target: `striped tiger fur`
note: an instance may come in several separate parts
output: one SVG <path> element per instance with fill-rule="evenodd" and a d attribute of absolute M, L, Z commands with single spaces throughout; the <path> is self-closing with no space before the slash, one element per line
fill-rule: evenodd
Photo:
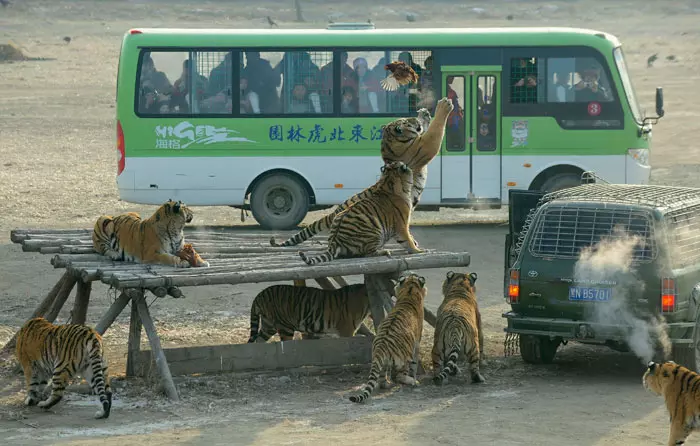
<path fill-rule="evenodd" d="M 382 386 L 388 383 L 386 372 L 390 368 L 392 381 L 408 385 L 415 385 L 419 382 L 410 375 L 410 368 L 416 369 L 419 358 L 419 346 L 422 334 L 424 315 L 424 301 L 427 291 L 425 284 L 425 278 L 416 274 L 405 272 L 399 279 L 395 287 L 394 292 L 397 299 L 394 307 L 380 324 L 372 345 L 372 361 L 368 381 L 361 389 L 359 393 L 349 397 L 350 401 L 360 403 L 368 399 L 378 384 L 380 377 Z"/>
<path fill-rule="evenodd" d="M 38 404 L 40 408 L 49 409 L 61 400 L 69 381 L 79 375 L 85 378 L 99 398 L 102 408 L 95 413 L 95 418 L 108 418 L 111 410 L 112 394 L 110 387 L 106 361 L 103 356 L 102 338 L 95 330 L 87 326 L 78 324 L 55 325 L 42 318 L 35 318 L 26 322 L 17 334 L 16 355 L 23 369 L 28 393 L 24 403 L 28 406 Z M 48 399 L 42 401 L 40 395 L 49 382 L 52 390 Z"/>
<path fill-rule="evenodd" d="M 483 344 L 483 337 L 480 316 L 475 291 L 476 273 L 465 274 L 449 271 L 442 285 L 443 301 L 438 309 L 434 337 L 434 343 L 432 351 L 432 359 L 434 371 L 434 382 L 439 385 L 447 382 L 448 375 L 456 375 L 459 371 L 457 364 L 458 359 L 462 354 L 466 357 L 469 367 L 472 382 L 477 383 L 486 382 L 479 369 Z"/>
<path fill-rule="evenodd" d="M 131 212 L 119 215 L 115 217 L 102 215 L 98 218 L 92 232 L 93 247 L 97 252 L 114 260 L 170 265 L 185 268 L 190 266 L 189 262 L 178 257 L 184 246 L 184 225 L 192 221 L 193 213 L 184 203 L 169 200 L 158 208 L 150 218 L 143 220 L 137 213 Z"/>
<path fill-rule="evenodd" d="M 447 98 L 441 98 L 436 105 L 435 117 L 431 120 L 430 112 L 426 109 L 419 109 L 418 118 L 400 118 L 382 127 L 381 156 L 384 162 L 403 161 L 413 170 L 412 203 L 414 209 L 419 202 L 427 181 L 428 165 L 439 153 L 443 138 L 448 117 L 454 107 L 451 100 Z"/>
<path fill-rule="evenodd" d="M 427 179 L 427 165 L 439 152 L 444 133 L 447 117 L 452 110 L 453 106 L 451 101 L 444 99 L 439 101 L 436 110 L 436 119 L 431 124 L 431 116 L 429 111 L 425 108 L 418 110 L 418 118 L 402 118 L 382 126 L 381 155 L 384 162 L 403 161 L 413 170 L 412 207 L 416 207 L 423 192 Z M 376 184 L 349 198 L 339 205 L 332 212 L 310 224 L 284 242 L 278 244 L 273 236 L 270 240 L 270 244 L 277 247 L 286 246 L 294 246 L 303 242 L 324 231 L 329 230 L 335 217 L 352 205 L 372 195 L 376 190 Z"/>
<path fill-rule="evenodd" d="M 370 312 L 366 285 L 362 283 L 349 285 L 335 290 L 327 290 L 311 287 L 287 285 L 273 285 L 262 290 L 255 298 L 251 306 L 250 333 L 248 343 L 267 341 L 278 332 L 282 341 L 292 340 L 295 331 L 302 332 L 304 339 L 316 338 L 320 335 L 337 335 L 341 337 L 352 337 Z"/>
<path fill-rule="evenodd" d="M 396 238 L 397 242 L 406 248 L 409 253 L 422 253 L 410 232 L 412 171 L 404 162 L 396 161 L 381 167 L 382 173 L 376 192 L 371 196 L 361 200 L 336 216 L 330 230 L 327 251 L 318 256 L 309 258 L 302 251 L 298 252 L 303 261 L 309 265 L 330 261 L 336 258 L 388 255 L 389 251 L 380 249 L 392 238 Z"/>
<path fill-rule="evenodd" d="M 658 363 L 650 361 L 643 376 L 643 385 L 645 389 L 664 398 L 670 417 L 670 428 L 668 445 L 682 445 L 691 433 L 700 429 L 700 374 L 693 371 L 672 361 Z"/>

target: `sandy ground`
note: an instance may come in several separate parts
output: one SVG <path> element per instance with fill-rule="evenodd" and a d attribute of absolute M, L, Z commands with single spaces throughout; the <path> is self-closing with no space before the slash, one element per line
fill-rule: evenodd
<path fill-rule="evenodd" d="M 177 378 L 182 402 L 170 404 L 148 380 L 123 380 L 128 320 L 124 314 L 105 336 L 116 392 L 113 413 L 108 421 L 91 420 L 97 405 L 94 397 L 72 393 L 49 413 L 21 407 L 21 382 L 11 363 L 3 364 L 0 376 L 0 435 L 3 444 L 213 444 L 446 444 L 631 445 L 666 444 L 667 419 L 660 400 L 641 389 L 642 364 L 630 355 L 572 345 L 564 347 L 555 364 L 544 367 L 525 366 L 519 357 L 503 357 L 502 311 L 507 308 L 501 297 L 503 225 L 416 227 L 420 244 L 438 249 L 471 251 L 472 269 L 479 274 L 479 296 L 484 316 L 489 362 L 484 371 L 488 383 L 478 387 L 460 379 L 440 389 L 426 383 L 415 389 L 396 389 L 378 396 L 365 406 L 350 405 L 346 393 L 364 381 L 367 371 L 312 376 L 298 375 L 238 377 L 228 375 Z M 115 182 L 114 107 L 116 68 L 121 36 L 128 28 L 140 26 L 231 27 L 266 27 L 265 16 L 270 15 L 284 27 L 296 27 L 291 1 L 232 2 L 15 0 L 11 6 L 0 10 L 0 39 L 12 39 L 33 56 L 53 59 L 0 65 L 0 255 L 0 341 L 4 344 L 61 275 L 49 265 L 49 257 L 22 252 L 8 241 L 10 229 L 18 227 L 89 227 L 98 214 L 134 210 L 149 213 L 151 209 L 117 201 Z M 370 17 L 378 27 L 403 27 L 405 11 L 418 14 L 417 26 L 581 26 L 612 32 L 623 40 L 641 104 L 652 112 L 655 86 L 664 86 L 667 113 L 654 130 L 653 183 L 695 186 L 700 148 L 694 141 L 700 129 L 697 83 L 700 66 L 700 5 L 696 2 L 509 1 L 473 2 L 372 2 L 359 0 L 346 7 L 337 2 L 304 1 L 309 26 L 324 26 L 328 18 L 363 21 Z M 245 342 L 250 301 L 263 285 L 186 289 L 187 299 L 157 301 L 150 307 L 165 346 L 198 345 Z M 238 212 L 227 208 L 195 208 L 197 224 L 240 224 Z M 470 211 L 445 211 L 417 214 L 418 223 L 461 222 L 485 215 Z M 88 321 L 94 324 L 115 296 L 104 286 L 95 284 Z M 446 270 L 425 270 L 430 291 L 428 306 L 435 309 L 440 301 L 438 290 Z M 657 51 L 660 57 L 653 68 L 646 68 L 646 58 Z M 426 325 L 424 345 L 432 343 L 432 330 Z M 64 44 L 63 36 L 72 36 L 71 44 Z M 67 310 L 58 319 L 65 322 Z"/>

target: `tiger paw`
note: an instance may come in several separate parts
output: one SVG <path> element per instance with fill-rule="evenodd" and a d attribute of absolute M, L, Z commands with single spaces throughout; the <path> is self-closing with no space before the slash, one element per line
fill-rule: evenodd
<path fill-rule="evenodd" d="M 35 405 L 40 402 L 39 401 L 37 398 L 31 396 L 27 396 L 24 401 L 24 404 L 27 406 L 31 406 Z"/>
<path fill-rule="evenodd" d="M 454 107 L 454 106 L 451 100 L 446 97 L 439 100 L 436 107 L 436 116 L 442 113 L 445 117 L 446 116 L 453 111 Z"/>
<path fill-rule="evenodd" d="M 178 259 L 178 260 L 175 264 L 176 267 L 181 268 L 187 268 L 191 267 L 190 263 L 186 260 L 184 260 Z"/>
<path fill-rule="evenodd" d="M 407 252 L 411 254 L 415 254 L 424 253 L 425 251 L 419 248 L 412 249 L 410 248 L 406 250 L 408 251 Z"/>

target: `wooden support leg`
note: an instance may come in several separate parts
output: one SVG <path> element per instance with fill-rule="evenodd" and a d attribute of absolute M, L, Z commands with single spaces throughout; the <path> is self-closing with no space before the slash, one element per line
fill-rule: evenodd
<path fill-rule="evenodd" d="M 320 278 L 313 279 L 321 286 L 321 288 L 328 290 L 335 290 L 336 288 L 333 284 L 328 278 L 322 277 Z"/>
<path fill-rule="evenodd" d="M 69 275 L 64 282 L 48 312 L 44 316 L 46 320 L 50 322 L 54 322 L 60 311 L 62 309 L 77 281 L 76 277 L 72 275 Z"/>
<path fill-rule="evenodd" d="M 131 298 L 127 294 L 126 292 L 122 292 L 120 295 L 111 306 L 95 327 L 95 330 L 101 335 L 103 335 L 121 313 Z"/>
<path fill-rule="evenodd" d="M 374 325 L 376 331 L 379 325 L 385 316 L 385 311 L 388 312 L 393 306 L 391 300 L 391 293 L 392 283 L 388 276 L 379 274 L 375 274 L 371 275 L 367 274 L 364 278 L 367 289 L 370 302 L 370 308 Z"/>
<path fill-rule="evenodd" d="M 165 355 L 160 343 L 158 335 L 142 293 L 137 296 L 135 292 L 131 300 L 135 301 L 141 321 L 148 337 L 151 348 L 152 354 L 155 360 L 156 366 L 160 374 L 165 392 L 169 399 L 174 401 L 178 401 L 179 397 L 169 369 Z"/>
<path fill-rule="evenodd" d="M 436 325 L 437 319 L 436 315 L 430 310 L 428 308 L 424 306 L 424 321 L 426 322 L 434 328 L 435 328 Z"/>
<path fill-rule="evenodd" d="M 347 281 L 345 280 L 343 276 L 333 276 L 332 278 L 340 287 L 344 287 L 349 285 Z"/>
<path fill-rule="evenodd" d="M 306 286 L 306 280 L 302 279 L 298 279 L 300 280 L 294 280 L 293 282 L 294 286 Z"/>
<path fill-rule="evenodd" d="M 137 376 L 137 361 L 140 351 L 142 325 L 136 302 L 132 300 L 131 305 L 131 311 L 129 331 L 128 348 L 126 371 L 126 376 L 128 377 Z"/>
<path fill-rule="evenodd" d="M 73 308 L 71 312 L 71 321 L 75 324 L 85 324 L 91 291 L 91 286 L 92 282 L 87 282 L 77 281 L 77 288 L 75 300 Z"/>
<path fill-rule="evenodd" d="M 54 286 L 44 299 L 27 320 L 42 316 L 49 310 L 66 281 L 72 276 L 67 271 Z M 0 355 L 4 355 L 14 349 L 16 344 L 16 340 L 17 332 L 5 345 L 0 353 Z"/>

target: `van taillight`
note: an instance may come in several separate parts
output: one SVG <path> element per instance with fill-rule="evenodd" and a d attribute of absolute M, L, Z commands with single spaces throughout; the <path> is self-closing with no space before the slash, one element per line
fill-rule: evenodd
<path fill-rule="evenodd" d="M 508 302 L 512 304 L 514 303 L 518 303 L 519 299 L 519 269 L 510 269 L 509 273 L 508 292 Z"/>
<path fill-rule="evenodd" d="M 118 170 L 117 175 L 120 175 L 123 171 L 125 167 L 125 143 L 123 130 L 120 121 L 117 121 L 117 139 L 118 161 Z"/>
<path fill-rule="evenodd" d="M 661 309 L 662 313 L 667 313 L 675 311 L 676 296 L 677 294 L 675 282 L 674 278 L 662 278 L 661 297 Z"/>

